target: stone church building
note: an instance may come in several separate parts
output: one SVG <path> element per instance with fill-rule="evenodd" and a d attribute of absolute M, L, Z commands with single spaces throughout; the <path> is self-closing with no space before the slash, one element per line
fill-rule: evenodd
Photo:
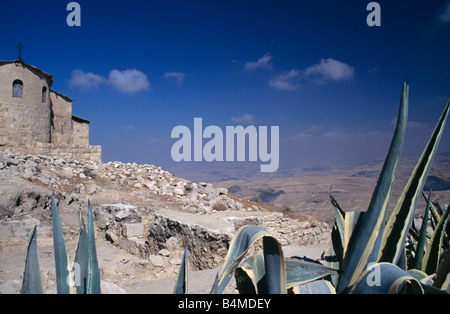
<path fill-rule="evenodd" d="M 19 59 L 12 61 L 0 61 L 0 151 L 8 150 L 14 153 L 78 159 L 90 161 L 101 161 L 101 146 L 89 145 L 89 128 L 91 121 L 72 115 L 72 99 L 52 90 L 53 76 L 35 67 L 24 62 L 19 55 Z"/>

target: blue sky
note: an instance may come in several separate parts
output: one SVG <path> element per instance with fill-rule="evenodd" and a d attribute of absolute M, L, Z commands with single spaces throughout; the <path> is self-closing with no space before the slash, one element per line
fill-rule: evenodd
<path fill-rule="evenodd" d="M 17 56 L 16 44 L 21 41 L 25 47 L 23 60 L 53 75 L 55 80 L 53 89 L 74 99 L 73 114 L 91 120 L 91 143 L 103 146 L 103 161 L 116 160 L 160 165 L 170 170 L 173 163 L 170 153 L 171 147 L 176 140 L 169 136 L 176 125 L 185 125 L 193 129 L 194 117 L 202 117 L 204 126 L 215 125 L 223 128 L 228 125 L 280 126 L 280 168 L 291 163 L 309 163 L 371 160 L 385 156 L 392 136 L 403 81 L 406 77 L 410 83 L 410 122 L 404 154 L 420 154 L 450 95 L 450 4 L 449 0 L 417 1 L 378 1 L 381 9 L 381 26 L 369 27 L 366 22 L 368 1 L 356 0 L 334 1 L 329 0 L 307 1 L 215 1 L 145 1 L 141 0 L 113 1 L 98 0 L 78 1 L 81 8 L 81 27 L 69 27 L 66 23 L 68 1 L 3 1 L 0 16 L 2 35 L 0 60 L 14 60 Z M 450 151 L 450 131 L 447 130 L 441 144 L 440 152 Z M 184 162 L 183 167 L 194 167 L 194 163 Z"/>

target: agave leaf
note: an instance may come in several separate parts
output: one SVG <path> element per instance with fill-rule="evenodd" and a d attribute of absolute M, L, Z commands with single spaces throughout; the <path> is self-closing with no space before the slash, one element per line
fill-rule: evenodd
<path fill-rule="evenodd" d="M 349 252 L 349 248 L 355 239 L 358 232 L 357 232 L 362 224 L 362 222 L 364 219 L 365 212 L 351 211 L 352 212 L 347 212 L 345 217 L 344 224 L 344 260 L 345 258 Z"/>
<path fill-rule="evenodd" d="M 184 252 L 177 279 L 177 280 L 174 287 L 173 294 L 188 294 L 188 248 L 186 245 Z"/>
<path fill-rule="evenodd" d="M 247 259 L 236 269 L 235 276 L 237 288 L 240 294 L 264 294 L 267 290 L 265 279 L 265 268 L 264 257 L 261 255 L 255 255 L 257 256 L 252 256 Z"/>
<path fill-rule="evenodd" d="M 337 269 L 341 269 L 342 261 L 342 259 L 340 255 L 339 258 L 337 253 L 335 252 L 333 243 L 335 240 L 335 238 L 338 238 L 337 232 L 332 232 L 336 230 L 333 227 L 331 235 L 331 241 L 327 248 L 322 254 L 321 259 L 323 260 L 323 264 L 328 267 L 330 268 Z"/>
<path fill-rule="evenodd" d="M 431 203 L 430 198 L 431 200 L 431 191 L 428 198 L 428 201 L 424 215 L 421 228 L 420 231 L 419 238 L 416 249 L 416 252 L 414 268 L 417 269 L 421 269 L 422 267 L 422 263 L 425 250 L 426 238 L 427 228 L 428 224 L 428 220 Z"/>
<path fill-rule="evenodd" d="M 318 263 L 312 262 L 307 261 L 295 258 L 286 258 L 286 266 L 287 288 L 291 288 L 295 286 L 302 285 L 306 283 L 314 281 L 330 275 L 335 275 L 338 271 L 325 266 Z"/>
<path fill-rule="evenodd" d="M 341 269 L 346 248 L 344 245 L 345 239 L 345 212 L 330 193 L 330 199 L 332 204 L 335 211 L 335 223 L 332 230 L 332 240 L 330 244 L 331 249 L 335 256 L 336 260 L 333 264 L 327 266 L 337 269 Z"/>
<path fill-rule="evenodd" d="M 428 246 L 425 253 L 423 260 L 422 270 L 426 273 L 430 275 L 436 272 L 438 268 L 439 264 L 442 245 L 444 237 L 444 231 L 450 219 L 450 206 L 448 206 L 441 217 L 441 218 L 433 233 L 432 237 Z"/>
<path fill-rule="evenodd" d="M 435 229 L 441 217 L 445 210 L 443 206 L 441 206 L 438 200 L 436 201 L 431 203 L 430 212 L 431 210 L 431 221 L 433 229 Z M 450 224 L 447 224 L 447 226 L 444 233 L 444 237 L 443 248 L 447 250 L 450 246 Z M 424 196 L 426 202 L 428 202 L 428 199 L 424 193 L 422 192 Z"/>
<path fill-rule="evenodd" d="M 221 293 L 228 283 L 232 275 L 251 245 L 260 238 L 263 238 L 263 245 L 266 277 L 268 293 L 286 293 L 286 273 L 283 252 L 279 243 L 268 231 L 261 227 L 257 226 L 244 226 L 238 230 L 231 243 L 223 266 L 221 274 L 217 276 L 212 288 L 211 293 Z"/>
<path fill-rule="evenodd" d="M 356 282 L 368 264 L 377 260 L 385 224 L 388 206 L 393 187 L 395 175 L 401 152 L 403 145 L 407 121 L 409 87 L 406 81 L 404 82 L 401 96 L 399 113 L 396 127 L 389 151 L 382 169 L 368 209 L 352 245 L 349 249 L 349 253 L 340 279 L 337 291 L 342 292 Z"/>
<path fill-rule="evenodd" d="M 415 241 L 419 241 L 419 231 L 417 231 L 417 229 L 415 225 L 414 220 L 413 221 L 411 227 L 409 231 L 409 233 Z"/>
<path fill-rule="evenodd" d="M 335 212 L 335 222 L 332 229 L 331 236 L 331 241 L 327 249 L 323 254 L 324 265 L 334 269 L 338 269 L 341 270 L 344 256 L 345 227 L 345 212 L 334 198 L 330 192 L 330 200 Z"/>
<path fill-rule="evenodd" d="M 272 236 L 265 236 L 262 238 L 263 242 L 263 249 L 264 261 L 266 277 L 266 294 L 278 294 L 287 293 L 286 286 L 286 272 L 284 256 L 282 248 L 280 244 L 276 238 Z"/>
<path fill-rule="evenodd" d="M 410 274 L 393 264 L 389 263 L 375 263 L 363 272 L 352 288 L 351 293 L 354 294 L 397 294 L 410 293 L 423 294 L 424 292 L 420 282 Z"/>
<path fill-rule="evenodd" d="M 288 289 L 320 279 L 330 275 L 335 275 L 338 271 L 325 266 L 319 263 L 304 260 L 297 258 L 286 258 L 286 285 Z M 250 294 L 256 293 L 263 294 L 267 293 L 267 287 L 265 279 L 264 256 L 258 255 L 249 258 L 236 269 L 236 277 L 239 293 Z"/>
<path fill-rule="evenodd" d="M 440 289 L 445 290 L 450 293 L 450 252 L 447 250 L 440 264 L 434 281 L 433 286 Z"/>
<path fill-rule="evenodd" d="M 432 201 L 431 203 L 430 209 L 431 215 L 431 220 L 433 229 L 435 229 L 435 228 L 439 222 L 440 219 L 442 214 L 437 207 Z M 429 199 L 425 198 L 427 202 L 429 201 L 427 200 Z"/>
<path fill-rule="evenodd" d="M 20 293 L 23 294 L 43 294 L 45 291 L 44 286 L 42 280 L 42 276 L 40 268 L 38 259 L 37 244 L 37 234 L 36 227 L 34 227 L 31 233 L 28 241 L 26 257 L 25 262 L 25 266 Z"/>
<path fill-rule="evenodd" d="M 440 215 L 442 215 L 445 210 L 441 205 L 439 201 L 440 200 L 435 200 L 437 201 L 433 202 L 435 205 Z"/>
<path fill-rule="evenodd" d="M 336 294 L 336 291 L 334 287 L 329 281 L 325 280 L 316 280 L 302 285 L 296 286 L 292 289 L 295 294 Z"/>
<path fill-rule="evenodd" d="M 54 251 L 55 261 L 55 265 L 57 288 L 57 294 L 76 294 L 76 289 L 74 279 L 71 266 L 68 258 L 64 239 L 62 231 L 61 224 L 57 207 L 55 196 L 53 194 L 52 199 L 52 212 L 53 234 Z"/>
<path fill-rule="evenodd" d="M 334 250 L 333 241 L 333 239 L 334 235 L 332 230 L 332 240 L 327 249 L 322 255 L 323 265 L 328 267 L 334 269 L 341 271 L 342 269 L 342 261 L 341 257 L 338 257 Z M 339 281 L 339 273 L 338 273 L 331 275 L 331 281 L 333 285 L 333 286 L 337 286 Z"/>
<path fill-rule="evenodd" d="M 408 230 L 410 229 L 419 197 L 425 183 L 440 141 L 448 115 L 450 106 L 450 100 L 449 100 L 438 122 L 432 135 L 415 168 L 388 221 L 383 237 L 382 250 L 379 261 L 383 261 L 396 263 L 404 245 Z"/>
<path fill-rule="evenodd" d="M 330 200 L 335 210 L 335 215 L 337 219 L 338 215 L 342 221 L 345 216 L 345 211 L 339 204 L 334 197 L 333 197 L 330 192 L 329 197 L 330 195 Z"/>
<path fill-rule="evenodd" d="M 403 246 L 402 251 L 396 264 L 397 266 L 406 271 L 407 269 L 407 263 L 406 248 L 407 247 Z"/>
<path fill-rule="evenodd" d="M 77 293 L 83 294 L 87 294 L 87 289 L 86 285 L 88 276 L 88 248 L 89 244 L 88 241 L 88 237 L 85 224 L 80 211 L 78 211 L 80 228 L 76 252 L 74 260 L 74 264 L 78 266 L 74 269 L 78 270 L 75 274 L 75 283 L 77 287 Z"/>
<path fill-rule="evenodd" d="M 422 271 L 417 269 L 409 269 L 411 270 L 407 270 L 407 273 L 422 283 L 425 283 L 424 280 L 426 280 L 430 279 L 428 275 Z"/>
<path fill-rule="evenodd" d="M 444 237 L 443 246 L 444 249 L 449 249 L 450 247 L 450 224 L 449 222 L 446 226 L 444 233 Z M 439 203 L 439 201 L 437 201 L 437 206 L 441 208 L 444 213 L 445 211 L 445 210 Z M 447 208 L 450 207 L 450 201 L 449 204 L 448 203 Z"/>
<path fill-rule="evenodd" d="M 92 210 L 90 202 L 88 202 L 88 228 L 87 232 L 88 238 L 88 271 L 86 293 L 89 294 L 101 294 L 101 283 L 100 274 L 97 256 L 96 252 L 95 239 L 95 233 L 94 229 L 93 220 Z"/>
<path fill-rule="evenodd" d="M 440 219 L 440 218 L 444 211 L 441 206 L 437 203 L 433 202 L 430 200 L 431 204 L 431 213 L 432 211 L 434 218 L 435 216 L 436 224 L 436 226 Z M 423 195 L 426 202 L 428 202 L 428 197 L 423 191 L 422 194 Z"/>

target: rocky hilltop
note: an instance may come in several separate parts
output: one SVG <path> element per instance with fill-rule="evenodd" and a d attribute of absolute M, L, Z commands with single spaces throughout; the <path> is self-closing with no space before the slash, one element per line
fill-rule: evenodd
<path fill-rule="evenodd" d="M 252 202 L 236 198 L 225 188 L 216 188 L 210 183 L 188 181 L 156 166 L 114 162 L 86 162 L 72 159 L 52 158 L 30 155 L 18 155 L 8 152 L 0 154 L 0 292 L 18 292 L 23 269 L 26 245 L 30 231 L 37 225 L 39 256 L 48 292 L 55 292 L 55 282 L 51 222 L 51 195 L 56 195 L 69 255 L 73 257 L 79 231 L 78 212 L 86 214 L 88 201 L 91 202 L 96 222 L 96 237 L 98 256 L 102 277 L 102 292 L 124 292 L 132 290 L 137 284 L 176 275 L 179 267 L 184 246 L 188 246 L 190 254 L 189 266 L 192 271 L 216 268 L 223 263 L 230 242 L 235 232 L 243 225 L 261 225 L 274 234 L 284 246 L 295 245 L 300 246 L 328 242 L 330 230 L 328 225 L 310 216 L 291 213 L 271 205 Z"/>

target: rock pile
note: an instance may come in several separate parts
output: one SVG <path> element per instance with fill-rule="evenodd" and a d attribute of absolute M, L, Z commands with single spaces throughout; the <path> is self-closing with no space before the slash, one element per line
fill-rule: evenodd
<path fill-rule="evenodd" d="M 132 263 L 125 259 L 113 265 L 112 259 L 100 259 L 102 273 L 106 279 L 119 284 L 125 272 L 129 276 L 139 276 L 142 267 L 148 279 L 166 277 L 177 273 L 185 246 L 189 248 L 190 268 L 194 270 L 215 268 L 223 263 L 230 242 L 237 230 L 244 225 L 258 225 L 267 229 L 284 245 L 296 244 L 303 245 L 328 242 L 330 233 L 329 226 L 310 217 L 293 218 L 266 208 L 262 204 L 241 200 L 229 194 L 227 189 L 215 187 L 211 184 L 203 182 L 191 182 L 153 165 L 140 165 L 133 163 L 84 161 L 60 158 L 51 158 L 32 155 L 18 155 L 7 152 L 0 154 L 0 220 L 12 236 L 26 238 L 33 227 L 39 224 L 39 228 L 49 234 L 51 227 L 51 199 L 53 192 L 59 202 L 58 206 L 63 224 L 63 231 L 70 241 L 76 242 L 78 231 L 78 210 L 86 211 L 88 199 L 92 203 L 97 228 L 96 235 L 98 241 L 108 242 L 141 260 Z M 132 272 L 125 269 L 133 264 L 136 269 Z"/>
<path fill-rule="evenodd" d="M 244 206 L 242 202 L 228 196 L 228 190 L 224 188 L 214 188 L 212 184 L 201 182 L 195 183 L 175 176 L 171 173 L 153 165 L 131 163 L 111 162 L 105 163 L 93 161 L 89 162 L 59 158 L 51 158 L 28 155 L 21 156 L 6 152 L 0 154 L 0 170 L 46 187 L 52 190 L 58 189 L 64 192 L 63 196 L 69 204 L 74 201 L 78 201 L 82 195 L 91 197 L 106 185 L 113 185 L 117 188 L 131 191 L 135 193 L 140 191 L 153 194 L 171 197 L 186 211 L 199 214 L 206 214 L 214 211 L 235 210 L 251 211 L 258 210 L 257 206 Z"/>

